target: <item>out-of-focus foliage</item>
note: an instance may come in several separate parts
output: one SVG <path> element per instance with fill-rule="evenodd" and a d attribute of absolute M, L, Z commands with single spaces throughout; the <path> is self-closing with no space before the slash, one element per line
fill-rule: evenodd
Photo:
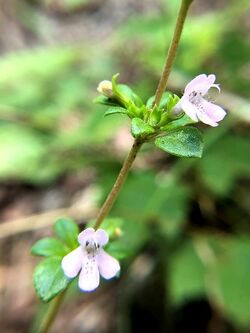
<path fill-rule="evenodd" d="M 89 157 L 84 152 L 91 144 L 100 143 L 112 136 L 111 128 L 120 122 L 117 118 L 111 122 L 104 118 L 98 107 L 92 105 L 92 99 L 95 94 L 95 86 L 99 78 L 105 75 L 101 70 L 95 73 L 97 64 L 91 63 L 91 59 L 87 58 L 84 47 L 61 47 L 49 49 L 40 49 L 9 56 L 1 60 L 0 67 L 2 74 L 0 80 L 0 119 L 1 133 L 0 155 L 2 159 L 0 170 L 0 178 L 7 178 L 12 177 L 25 180 L 29 182 L 47 182 L 51 181 L 66 171 L 79 168 L 88 161 Z"/>
<path fill-rule="evenodd" d="M 248 189 L 250 174 L 250 161 L 249 126 L 237 117 L 237 110 L 229 110 L 229 115 L 217 128 L 203 128 L 205 150 L 201 161 L 172 158 L 157 154 L 150 143 L 141 154 L 142 159 L 131 173 L 111 212 L 112 219 L 121 218 L 121 237 L 110 245 L 109 252 L 124 260 L 125 268 L 142 250 L 151 254 L 152 249 L 161 249 L 161 255 L 151 255 L 155 263 L 162 256 L 167 268 L 167 274 L 161 277 L 167 285 L 168 298 L 173 310 L 179 309 L 185 304 L 201 297 L 205 297 L 211 307 L 235 327 L 235 332 L 241 332 L 241 327 L 249 330 L 250 288 L 250 251 L 249 198 Z M 154 11 L 145 14 L 137 13 L 124 20 L 122 26 L 114 31 L 105 49 L 88 43 L 75 46 L 42 47 L 4 56 L 0 61 L 0 179 L 23 182 L 39 186 L 52 185 L 60 176 L 82 170 L 89 166 L 96 170 L 96 182 L 103 192 L 102 200 L 108 192 L 119 170 L 123 153 L 115 155 L 113 151 L 113 141 L 121 129 L 121 124 L 128 124 L 125 116 L 103 117 L 105 109 L 92 103 L 98 82 L 119 71 L 123 80 L 132 85 L 145 100 L 153 95 L 163 63 L 167 44 L 170 39 L 179 1 L 162 0 Z M 248 104 L 250 79 L 249 73 L 250 46 L 247 25 L 250 6 L 248 0 L 232 0 L 219 10 L 194 13 L 188 19 L 175 65 L 175 71 L 188 78 L 201 73 L 215 73 L 223 91 L 227 90 L 245 99 Z M 84 1 L 61 1 L 70 8 L 84 5 Z M 45 4 L 50 6 L 50 1 L 43 0 Z M 234 119 L 230 114 L 235 113 Z"/>

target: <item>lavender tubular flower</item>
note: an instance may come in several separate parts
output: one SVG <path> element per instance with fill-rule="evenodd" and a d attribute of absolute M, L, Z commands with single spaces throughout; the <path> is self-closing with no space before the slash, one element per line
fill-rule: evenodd
<path fill-rule="evenodd" d="M 208 75 L 202 74 L 196 77 L 190 82 L 189 82 L 185 88 L 184 94 L 174 108 L 172 113 L 176 114 L 180 113 L 182 109 L 194 122 L 200 121 L 213 127 L 218 126 L 218 122 L 222 120 L 226 116 L 226 111 L 219 106 L 212 103 L 203 98 L 212 87 L 216 88 L 220 91 L 219 85 L 214 83 L 217 77 L 213 74 Z"/>
<path fill-rule="evenodd" d="M 93 228 L 88 228 L 79 234 L 78 239 L 80 246 L 68 254 L 64 257 L 61 264 L 65 275 L 69 278 L 75 278 L 80 272 L 78 286 L 83 291 L 93 291 L 98 287 L 100 279 L 100 275 L 106 279 L 111 279 L 119 272 L 120 268 L 119 262 L 114 258 L 106 253 L 102 248 L 102 247 L 108 243 L 108 235 L 105 230 L 99 228 L 96 232 Z"/>

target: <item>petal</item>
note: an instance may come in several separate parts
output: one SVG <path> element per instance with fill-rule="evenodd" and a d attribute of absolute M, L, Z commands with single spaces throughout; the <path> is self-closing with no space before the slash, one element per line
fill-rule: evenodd
<path fill-rule="evenodd" d="M 63 257 L 61 264 L 62 270 L 63 268 L 64 273 L 68 278 L 72 278 L 76 277 L 80 270 L 82 266 L 84 256 L 82 250 L 80 246 L 79 247 Z"/>
<path fill-rule="evenodd" d="M 95 237 L 95 230 L 92 228 L 87 228 L 78 235 L 78 241 L 81 245 L 85 246 L 86 240 L 90 239 Z"/>
<path fill-rule="evenodd" d="M 205 95 L 212 86 L 218 88 L 218 85 L 214 83 L 216 79 L 216 76 L 213 74 L 208 75 L 208 76 L 204 74 L 201 74 L 188 83 L 185 89 L 185 95 L 188 95 L 193 92 L 198 92 L 202 94 L 203 95 Z"/>
<path fill-rule="evenodd" d="M 221 108 L 221 107 L 214 104 L 203 99 L 202 102 L 202 103 L 198 109 L 197 115 L 200 121 L 213 127 L 214 127 L 218 126 L 217 122 L 221 120 L 225 117 L 226 113 L 226 111 Z"/>
<path fill-rule="evenodd" d="M 209 102 L 205 100 L 204 100 L 203 104 L 207 114 L 213 121 L 217 122 L 222 120 L 226 115 L 226 111 L 221 107 L 217 105 L 212 103 L 213 102 Z"/>
<path fill-rule="evenodd" d="M 206 78 L 207 78 L 206 74 L 201 74 L 197 76 L 186 85 L 185 90 L 185 94 L 189 94 L 194 91 L 197 90 L 193 88 L 197 88 L 200 84 L 203 84 L 204 80 L 206 83 Z"/>
<path fill-rule="evenodd" d="M 106 279 L 109 279 L 115 276 L 120 270 L 120 265 L 118 261 L 114 258 L 101 249 L 97 257 L 98 265 L 100 274 Z"/>
<path fill-rule="evenodd" d="M 96 289 L 98 287 L 100 278 L 97 264 L 96 257 L 89 258 L 88 259 L 86 255 L 84 262 L 79 278 L 78 284 L 80 289 L 83 291 L 92 291 Z"/>
<path fill-rule="evenodd" d="M 102 229 L 98 229 L 95 233 L 95 237 L 97 242 L 101 247 L 107 244 L 109 239 L 109 237 L 106 231 Z"/>
<path fill-rule="evenodd" d="M 172 114 L 176 116 L 181 114 L 182 113 L 183 113 L 182 109 L 181 102 L 182 99 L 180 99 L 178 103 L 174 106 L 172 110 Z"/>
<path fill-rule="evenodd" d="M 192 120 L 196 122 L 198 121 L 197 114 L 197 107 L 186 98 L 184 98 L 182 97 L 180 101 L 181 101 L 181 105 L 182 109 Z"/>
<path fill-rule="evenodd" d="M 204 123 L 213 127 L 217 127 L 218 125 L 218 123 L 212 120 L 207 114 L 203 112 L 199 112 L 198 115 L 199 120 Z"/>

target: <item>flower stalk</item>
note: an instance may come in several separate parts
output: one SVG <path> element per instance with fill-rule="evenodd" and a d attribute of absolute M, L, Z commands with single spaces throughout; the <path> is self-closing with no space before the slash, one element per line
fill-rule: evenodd
<path fill-rule="evenodd" d="M 100 210 L 95 223 L 94 225 L 94 229 L 98 229 L 105 218 L 109 213 L 116 199 L 118 194 L 124 183 L 131 166 L 135 159 L 143 143 L 142 141 L 135 140 L 131 149 L 127 157 L 113 186 L 109 194 Z"/>
<path fill-rule="evenodd" d="M 170 46 L 167 55 L 166 60 L 160 80 L 156 91 L 156 95 L 155 100 L 153 105 L 159 105 L 162 96 L 166 88 L 169 76 L 172 69 L 172 68 L 178 47 L 185 20 L 187 15 L 188 10 L 193 0 L 182 0 L 181 6 L 178 14 L 174 32 Z"/>
<path fill-rule="evenodd" d="M 57 296 L 56 297 L 49 306 L 44 318 L 38 331 L 38 333 L 47 333 L 51 327 L 55 319 L 64 299 L 67 289 L 67 288 Z"/>

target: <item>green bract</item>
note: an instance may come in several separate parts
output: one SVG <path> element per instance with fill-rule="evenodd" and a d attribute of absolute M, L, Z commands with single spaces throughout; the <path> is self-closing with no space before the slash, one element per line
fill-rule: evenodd
<path fill-rule="evenodd" d="M 133 136 L 133 137 L 138 138 L 146 138 L 146 137 L 155 133 L 155 131 L 153 127 L 149 125 L 139 118 L 133 118 L 132 121 L 131 132 Z"/>

